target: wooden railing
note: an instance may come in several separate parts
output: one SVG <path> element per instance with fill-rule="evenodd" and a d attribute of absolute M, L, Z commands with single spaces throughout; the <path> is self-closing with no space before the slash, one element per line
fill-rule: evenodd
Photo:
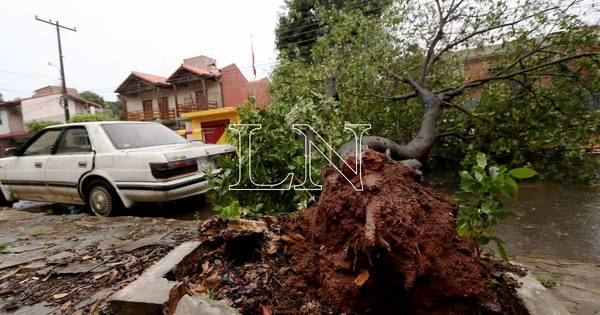
<path fill-rule="evenodd" d="M 127 115 L 127 120 L 134 121 L 142 121 L 165 120 L 175 120 L 176 116 L 175 115 L 175 109 L 170 107 L 167 111 L 163 111 L 156 109 L 149 111 L 142 111 L 144 110 L 128 112 Z"/>
<path fill-rule="evenodd" d="M 177 109 L 173 108 L 170 108 L 166 111 L 162 111 L 158 109 L 154 109 L 151 111 L 143 111 L 145 110 L 133 111 L 127 112 L 127 120 L 134 121 L 142 121 L 165 120 L 174 120 L 177 118 L 176 113 L 180 116 L 185 113 L 201 111 L 211 109 L 218 108 L 218 103 L 209 102 L 208 104 L 204 103 L 182 103 L 176 105 Z"/>
<path fill-rule="evenodd" d="M 177 110 L 180 115 L 184 113 L 195 112 L 204 110 L 213 109 L 218 107 L 217 103 L 210 102 L 208 103 L 182 103 L 175 105 L 177 106 Z"/>

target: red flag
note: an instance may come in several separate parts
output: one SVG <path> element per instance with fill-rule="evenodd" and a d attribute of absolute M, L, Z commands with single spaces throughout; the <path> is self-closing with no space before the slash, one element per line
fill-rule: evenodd
<path fill-rule="evenodd" d="M 252 65 L 253 73 L 256 80 L 256 73 L 255 62 L 255 58 L 253 48 L 253 44 L 251 40 L 252 61 Z"/>

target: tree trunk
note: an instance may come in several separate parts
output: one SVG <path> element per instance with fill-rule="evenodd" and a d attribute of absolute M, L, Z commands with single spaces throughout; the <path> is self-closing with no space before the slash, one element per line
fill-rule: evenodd
<path fill-rule="evenodd" d="M 401 145 L 393 141 L 386 138 L 375 136 L 367 136 L 363 137 L 361 143 L 366 146 L 376 151 L 384 153 L 389 150 L 389 154 L 392 159 L 397 161 L 410 159 L 421 160 L 427 156 L 435 140 L 435 129 L 437 120 L 441 113 L 441 102 L 438 97 L 427 91 L 421 92 L 421 98 L 423 103 L 424 111 L 419 132 L 409 143 Z M 341 147 L 338 151 L 339 155 L 344 158 L 354 153 L 354 142 L 348 142 Z"/>

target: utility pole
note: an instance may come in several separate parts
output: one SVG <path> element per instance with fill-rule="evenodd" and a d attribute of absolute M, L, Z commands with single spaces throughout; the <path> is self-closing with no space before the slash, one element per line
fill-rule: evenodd
<path fill-rule="evenodd" d="M 47 20 L 39 19 L 36 14 L 35 19 L 38 21 L 46 23 L 52 25 L 56 27 L 59 55 L 60 65 L 60 69 L 62 88 L 62 107 L 64 108 L 65 120 L 68 123 L 70 119 L 68 104 L 68 95 L 66 85 L 64 70 L 63 58 L 61 42 L 60 31 L 61 28 L 75 32 L 76 32 L 76 28 L 71 28 L 60 25 L 58 21 L 52 22 L 51 20 Z"/>

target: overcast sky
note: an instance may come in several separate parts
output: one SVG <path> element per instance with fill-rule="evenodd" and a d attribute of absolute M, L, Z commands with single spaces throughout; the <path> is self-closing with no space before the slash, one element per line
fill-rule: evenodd
<path fill-rule="evenodd" d="M 53 26 L 34 20 L 36 14 L 43 19 L 57 20 L 66 26 L 77 28 L 77 32 L 61 30 L 67 85 L 80 91 L 91 90 L 110 100 L 116 99 L 115 88 L 134 70 L 168 77 L 185 58 L 200 55 L 206 55 L 215 58 L 219 68 L 235 62 L 249 80 L 254 79 L 251 69 L 251 35 L 253 39 L 258 79 L 268 75 L 276 59 L 274 44 L 274 31 L 284 0 L 212 0 L 188 1 L 182 0 L 160 1 L 136 0 L 1 0 L 0 39 L 0 90 L 5 100 L 30 96 L 35 89 L 60 82 L 56 32 Z"/>

